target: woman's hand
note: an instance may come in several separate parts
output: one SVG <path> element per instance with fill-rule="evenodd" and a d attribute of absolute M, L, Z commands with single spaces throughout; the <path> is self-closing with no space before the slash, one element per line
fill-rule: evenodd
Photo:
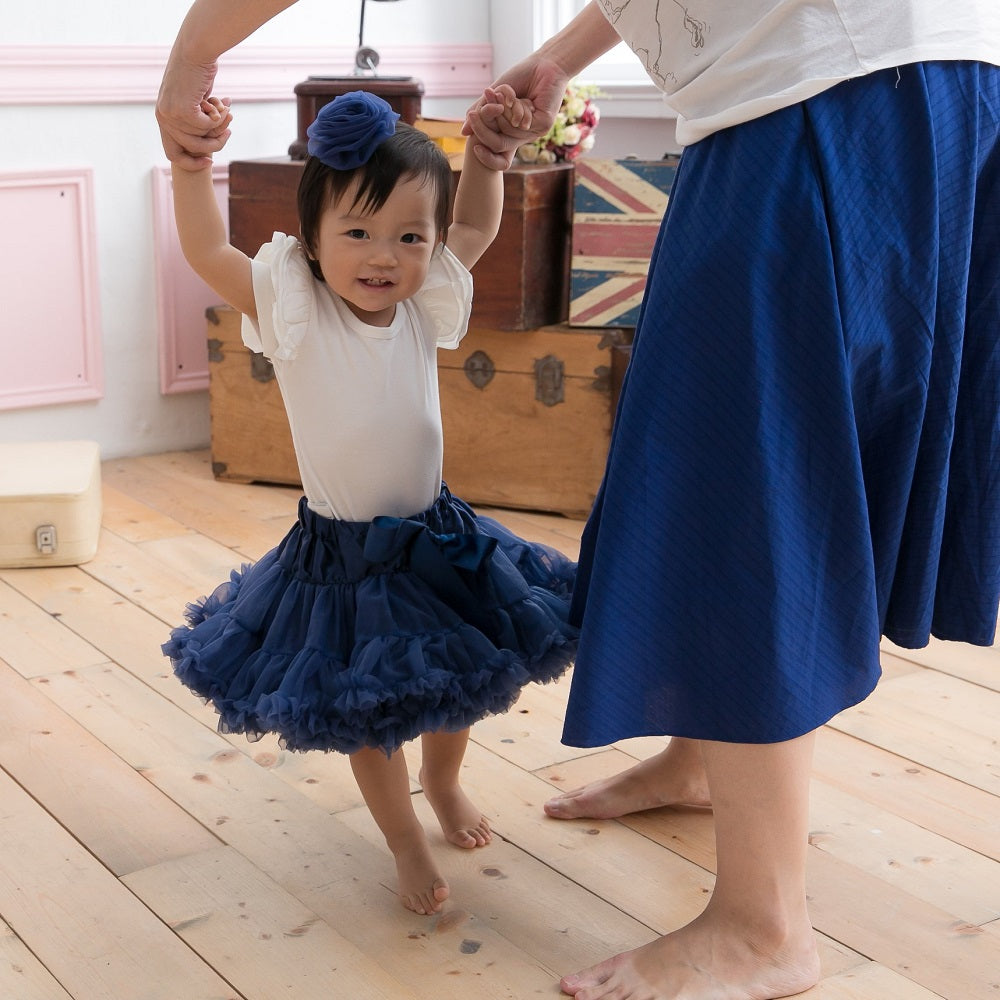
<path fill-rule="evenodd" d="M 293 4 L 296 0 L 194 0 L 180 27 L 166 66 L 156 105 L 156 116 L 165 153 L 173 164 L 189 170 L 202 169 L 210 163 L 212 154 L 219 151 L 229 138 L 228 121 L 214 121 L 201 104 L 212 96 L 219 56 L 251 34 L 266 21 Z"/>
<path fill-rule="evenodd" d="M 217 64 L 198 66 L 185 63 L 172 54 L 165 71 L 156 106 L 156 118 L 159 125 L 163 147 L 169 160 L 184 169 L 203 169 L 211 159 L 212 154 L 221 150 L 230 136 L 229 123 L 231 116 L 206 113 L 206 105 L 215 79 Z M 228 107 L 228 99 L 220 103 Z"/>
<path fill-rule="evenodd" d="M 598 3 L 591 0 L 569 23 L 531 55 L 500 76 L 493 86 L 509 85 L 517 96 L 531 104 L 532 114 L 528 127 L 516 127 L 506 116 L 482 115 L 483 100 L 469 110 L 463 132 L 475 139 L 469 145 L 477 159 L 491 169 L 500 170 L 510 149 L 545 135 L 554 123 L 570 79 L 616 45 L 620 39 Z"/>
<path fill-rule="evenodd" d="M 497 114 L 490 109 L 485 95 L 468 111 L 463 133 L 474 138 L 470 148 L 483 165 L 495 170 L 502 170 L 509 164 L 512 153 L 518 146 L 544 135 L 552 125 L 561 104 L 569 78 L 558 63 L 539 54 L 535 53 L 503 74 L 493 85 L 492 90 L 505 86 L 530 106 L 530 114 L 522 116 L 519 124 L 515 125 L 509 114 Z"/>

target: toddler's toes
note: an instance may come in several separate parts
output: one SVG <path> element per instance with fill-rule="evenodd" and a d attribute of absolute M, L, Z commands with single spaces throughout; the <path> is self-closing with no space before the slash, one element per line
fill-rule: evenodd
<path fill-rule="evenodd" d="M 462 829 L 454 832 L 449 838 L 450 842 L 461 848 L 468 849 L 473 849 L 480 845 L 472 831 Z"/>
<path fill-rule="evenodd" d="M 437 878 L 432 884 L 429 891 L 405 895 L 400 893 L 400 900 L 404 907 L 420 915 L 431 915 L 439 912 L 443 903 L 449 896 L 450 890 L 443 878 Z"/>
<path fill-rule="evenodd" d="M 448 838 L 452 843 L 462 848 L 469 849 L 486 846 L 492 839 L 492 833 L 485 818 L 481 818 L 476 825 L 458 830 Z"/>

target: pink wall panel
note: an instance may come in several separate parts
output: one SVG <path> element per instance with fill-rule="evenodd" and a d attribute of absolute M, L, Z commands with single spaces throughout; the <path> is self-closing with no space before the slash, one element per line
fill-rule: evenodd
<path fill-rule="evenodd" d="M 0 311 L 0 337 L 4 361 L 0 369 L 0 410 L 101 398 L 103 388 L 91 171 L 79 170 L 0 174 Z"/>
<path fill-rule="evenodd" d="M 156 168 L 153 173 L 154 236 L 157 270 L 158 322 L 161 393 L 168 394 L 208 389 L 207 333 L 205 311 L 208 306 L 218 304 L 219 298 L 190 268 L 184 259 L 177 237 L 173 217 L 171 178 L 169 168 Z M 216 197 L 224 220 L 228 220 L 228 169 L 224 166 L 212 166 Z"/>
<path fill-rule="evenodd" d="M 0 45 L 0 104 L 152 103 L 158 88 L 170 47 L 146 46 Z M 354 64 L 354 47 L 346 45 L 288 46 L 257 46 L 247 43 L 222 56 L 216 90 L 237 100 L 282 101 L 291 99 L 294 85 L 313 73 L 348 73 Z M 492 79 L 492 45 L 480 44 L 379 44 L 381 74 L 409 74 L 423 80 L 426 97 L 477 96 Z"/>

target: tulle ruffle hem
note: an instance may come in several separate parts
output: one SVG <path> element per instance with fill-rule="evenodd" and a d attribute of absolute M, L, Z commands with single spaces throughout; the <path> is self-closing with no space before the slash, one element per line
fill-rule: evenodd
<path fill-rule="evenodd" d="M 368 524 L 322 519 L 300 501 L 298 520 L 283 541 L 256 563 L 236 571 L 208 597 L 187 608 L 187 626 L 176 628 L 162 648 L 180 681 L 219 710 L 219 731 L 244 733 L 252 739 L 274 731 L 288 750 L 333 750 L 349 753 L 371 746 L 389 753 L 423 732 L 461 730 L 486 715 L 506 711 L 528 681 L 549 682 L 564 672 L 576 652 L 577 630 L 568 623 L 568 604 L 577 566 L 555 550 L 524 541 L 493 520 L 481 517 L 444 489 L 432 508 L 410 519 L 381 517 Z"/>

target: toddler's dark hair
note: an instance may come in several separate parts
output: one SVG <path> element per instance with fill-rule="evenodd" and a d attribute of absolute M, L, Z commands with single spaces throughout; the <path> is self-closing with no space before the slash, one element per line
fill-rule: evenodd
<path fill-rule="evenodd" d="M 352 170 L 341 171 L 331 168 L 314 156 L 307 156 L 297 193 L 301 240 L 310 258 L 309 262 L 315 276 L 323 280 L 314 257 L 321 215 L 330 204 L 340 198 L 356 177 L 360 179 L 355 203 L 365 211 L 377 211 L 383 206 L 400 179 L 421 178 L 433 186 L 436 197 L 435 224 L 443 239 L 447 229 L 450 208 L 452 172 L 446 156 L 430 138 L 412 126 L 398 121 L 395 133 L 380 144 L 366 163 Z"/>

